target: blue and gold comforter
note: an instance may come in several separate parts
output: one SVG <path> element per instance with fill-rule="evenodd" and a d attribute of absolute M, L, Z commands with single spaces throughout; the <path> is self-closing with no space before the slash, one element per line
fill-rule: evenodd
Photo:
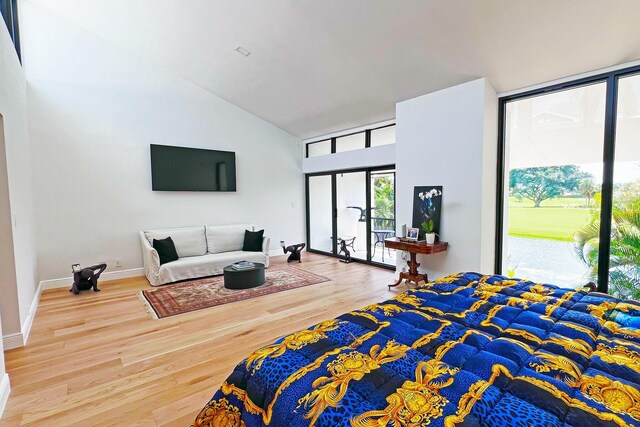
<path fill-rule="evenodd" d="M 368 306 L 285 337 L 257 351 L 240 363 L 197 417 L 194 426 L 352 426 L 356 427 L 415 426 L 640 426 L 640 330 L 623 326 L 618 320 L 640 316 L 640 304 L 607 296 L 494 276 L 465 273 L 451 276 L 410 290 L 382 303 Z"/>

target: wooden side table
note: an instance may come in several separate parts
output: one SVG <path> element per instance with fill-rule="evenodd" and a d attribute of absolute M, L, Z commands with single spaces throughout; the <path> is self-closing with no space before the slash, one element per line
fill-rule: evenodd
<path fill-rule="evenodd" d="M 430 245 L 423 242 L 412 242 L 400 241 L 397 237 L 385 239 L 385 246 L 388 248 L 409 252 L 410 256 L 409 267 L 409 273 L 401 272 L 398 280 L 396 283 L 389 285 L 389 288 L 397 286 L 404 280 L 408 282 L 414 282 L 417 286 L 421 281 L 428 282 L 428 275 L 417 272 L 420 265 L 417 261 L 417 254 L 432 254 L 447 251 L 449 243 L 441 241 Z"/>

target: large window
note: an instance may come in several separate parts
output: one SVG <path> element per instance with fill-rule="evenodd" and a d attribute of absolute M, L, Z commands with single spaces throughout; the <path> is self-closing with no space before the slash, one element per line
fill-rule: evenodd
<path fill-rule="evenodd" d="M 507 104 L 505 142 L 509 148 L 505 180 L 508 187 L 505 216 L 508 235 L 505 247 L 506 269 L 519 277 L 561 285 L 584 284 L 590 270 L 575 254 L 573 239 L 578 229 L 588 223 L 595 209 L 594 194 L 601 194 L 605 96 L 606 83 L 590 85 L 514 101 Z"/>
<path fill-rule="evenodd" d="M 17 0 L 0 0 L 0 12 L 2 16 L 8 30 L 14 45 L 19 59 L 21 57 L 20 42 L 19 30 L 18 21 L 18 15 Z"/>
<path fill-rule="evenodd" d="M 499 177 L 496 270 L 504 274 L 540 282 L 548 282 L 577 288 L 591 281 L 597 282 L 599 290 L 628 298 L 640 299 L 640 73 L 640 69 L 627 69 L 528 93 L 502 98 L 500 104 L 501 132 L 499 158 L 502 173 Z"/>
<path fill-rule="evenodd" d="M 640 300 L 640 73 L 619 78 L 617 88 L 617 103 L 615 129 L 615 153 L 613 165 L 613 194 L 608 277 L 610 293 L 618 294 Z M 593 229 L 587 228 L 585 232 L 590 233 Z"/>

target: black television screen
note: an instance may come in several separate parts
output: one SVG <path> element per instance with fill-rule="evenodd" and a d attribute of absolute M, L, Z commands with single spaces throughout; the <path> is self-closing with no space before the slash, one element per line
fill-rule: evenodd
<path fill-rule="evenodd" d="M 235 152 L 157 145 L 151 144 L 150 149 L 151 155 L 152 191 L 236 191 Z"/>

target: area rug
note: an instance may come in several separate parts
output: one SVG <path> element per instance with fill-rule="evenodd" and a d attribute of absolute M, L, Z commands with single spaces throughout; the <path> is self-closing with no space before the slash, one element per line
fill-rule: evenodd
<path fill-rule="evenodd" d="M 325 282 L 331 280 L 301 269 L 289 266 L 267 268 L 265 272 L 265 283 L 258 287 L 240 290 L 225 289 L 223 282 L 223 276 L 210 277 L 182 282 L 141 291 L 140 298 L 147 307 L 147 311 L 155 318 L 162 318 L 207 308 L 228 303 Z"/>

